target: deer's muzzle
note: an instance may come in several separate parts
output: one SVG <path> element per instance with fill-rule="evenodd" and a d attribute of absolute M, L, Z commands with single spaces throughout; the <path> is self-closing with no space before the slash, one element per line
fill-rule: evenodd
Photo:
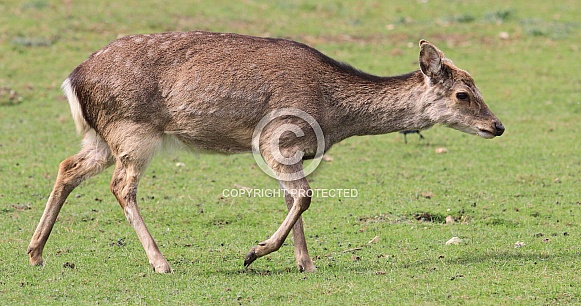
<path fill-rule="evenodd" d="M 494 122 L 495 132 L 495 136 L 500 136 L 504 133 L 505 129 L 501 122 L 497 121 Z"/>
<path fill-rule="evenodd" d="M 503 125 L 497 120 L 494 120 L 491 125 L 490 127 L 485 128 L 481 128 L 477 130 L 476 134 L 481 137 L 489 139 L 493 138 L 497 136 L 501 136 L 504 133 L 505 129 Z"/>

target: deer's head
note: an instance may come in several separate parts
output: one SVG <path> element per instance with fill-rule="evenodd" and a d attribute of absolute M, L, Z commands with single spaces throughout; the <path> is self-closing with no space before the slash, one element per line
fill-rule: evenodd
<path fill-rule="evenodd" d="M 428 89 L 422 99 L 422 105 L 424 112 L 433 123 L 439 123 L 463 132 L 476 135 L 485 138 L 492 138 L 502 135 L 505 129 L 501 123 L 486 105 L 480 92 L 469 73 L 457 67 L 436 47 L 425 40 L 421 40 L 419 61 L 421 70 L 425 77 Z"/>

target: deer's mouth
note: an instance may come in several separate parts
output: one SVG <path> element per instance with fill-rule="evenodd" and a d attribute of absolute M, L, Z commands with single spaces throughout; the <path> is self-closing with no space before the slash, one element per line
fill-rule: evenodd
<path fill-rule="evenodd" d="M 497 120 L 493 121 L 493 126 L 488 129 L 479 128 L 476 134 L 481 137 L 488 139 L 489 139 L 493 138 L 497 136 L 501 136 L 504 132 L 505 130 L 504 126 L 498 121 Z"/>
<path fill-rule="evenodd" d="M 487 139 L 491 139 L 497 136 L 496 133 L 494 133 L 490 131 L 482 129 L 479 129 L 476 134 L 481 137 Z"/>
<path fill-rule="evenodd" d="M 473 126 L 467 126 L 469 127 L 456 125 L 454 126 L 448 126 L 461 131 L 472 135 L 476 135 L 478 136 L 486 139 L 490 139 L 494 138 L 500 134 L 499 132 L 489 130 L 489 129 L 475 127 Z"/>

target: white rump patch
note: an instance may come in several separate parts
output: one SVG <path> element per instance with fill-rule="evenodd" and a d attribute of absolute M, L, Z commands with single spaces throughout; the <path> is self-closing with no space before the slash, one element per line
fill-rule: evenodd
<path fill-rule="evenodd" d="M 76 127 L 77 133 L 82 134 L 86 132 L 91 129 L 84 117 L 82 111 L 78 98 L 74 90 L 71 85 L 70 79 L 68 78 L 62 83 L 61 87 L 68 101 L 73 119 Z"/>

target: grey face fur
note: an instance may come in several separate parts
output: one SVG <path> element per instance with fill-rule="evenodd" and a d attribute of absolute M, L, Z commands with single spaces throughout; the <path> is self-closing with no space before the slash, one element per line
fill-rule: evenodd
<path fill-rule="evenodd" d="M 110 187 L 135 230 L 155 271 L 170 272 L 170 267 L 146 228 L 137 208 L 136 196 L 139 180 L 155 152 L 164 145 L 227 153 L 251 152 L 253 131 L 263 117 L 277 109 L 296 109 L 307 113 L 316 120 L 324 134 L 324 151 L 345 138 L 356 135 L 380 134 L 411 129 L 424 129 L 440 123 L 461 131 L 489 138 L 502 135 L 504 127 L 488 108 L 469 74 L 453 65 L 435 46 L 425 41 L 420 42 L 420 70 L 396 77 L 381 77 L 370 75 L 338 62 L 303 44 L 288 40 L 203 32 L 188 32 L 129 36 L 117 40 L 93 54 L 72 72 L 63 85 L 77 129 L 83 136 L 83 149 L 60 164 L 58 176 L 41 219 L 28 248 L 31 265 L 43 265 L 42 252 L 59 212 L 69 193 L 85 179 L 115 164 L 115 169 Z M 300 215 L 310 206 L 309 185 L 305 177 L 294 180 L 280 180 L 289 212 L 278 230 L 268 239 L 251 248 L 244 262 L 247 266 L 258 258 L 278 250 L 292 229 L 297 263 L 300 271 L 316 271 L 315 267 L 308 254 Z M 302 163 L 280 164 L 273 155 L 272 140 L 277 129 L 285 124 L 293 124 L 305 129 L 301 138 L 281 133 L 277 150 L 287 157 L 303 152 L 310 154 L 317 151 L 317 137 L 304 122 L 288 116 L 271 121 L 260 136 L 259 150 L 268 166 L 280 173 L 302 173 Z"/>

